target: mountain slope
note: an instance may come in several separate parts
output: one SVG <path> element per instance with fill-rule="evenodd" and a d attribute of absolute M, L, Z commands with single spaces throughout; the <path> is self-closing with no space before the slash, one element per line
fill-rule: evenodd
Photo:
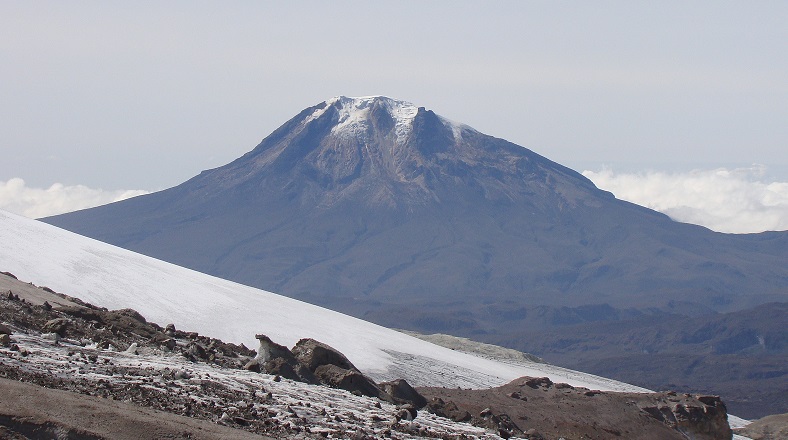
<path fill-rule="evenodd" d="M 454 351 L 342 314 L 274 294 L 213 277 L 144 256 L 0 210 L 0 266 L 23 280 L 35 279 L 52 289 L 76 293 L 83 300 L 112 309 L 133 308 L 154 322 L 173 323 L 179 328 L 190 329 L 229 341 L 256 347 L 255 333 L 267 334 L 275 342 L 291 346 L 301 338 L 311 337 L 331 345 L 345 354 L 357 367 L 377 380 L 404 378 L 416 385 L 460 387 L 485 387 L 499 385 L 521 376 L 550 376 L 553 380 L 596 389 L 628 391 L 644 391 L 637 387 L 540 363 L 507 364 Z"/>
<path fill-rule="evenodd" d="M 667 389 L 692 393 L 703 392 L 717 394 L 723 398 L 729 411 L 748 418 L 758 418 L 766 415 L 788 411 L 788 327 L 788 303 L 769 303 L 747 310 L 688 318 L 677 315 L 654 316 L 650 318 L 588 323 L 554 328 L 549 331 L 526 332 L 516 339 L 492 341 L 544 357 L 550 362 L 658 390 Z"/>
<path fill-rule="evenodd" d="M 204 172 L 175 188 L 104 206 L 45 219 L 48 223 L 166 261 L 317 304 L 394 327 L 469 335 L 505 333 L 515 334 L 534 323 L 525 306 L 561 307 L 608 304 L 615 314 L 664 310 L 679 302 L 694 313 L 737 310 L 772 301 L 785 301 L 788 285 L 788 233 L 728 235 L 673 221 L 661 214 L 617 199 L 596 187 L 586 178 L 529 150 L 450 121 L 422 107 L 382 97 L 351 98 L 339 97 L 306 109 L 264 139 L 254 150 L 225 166 Z"/>

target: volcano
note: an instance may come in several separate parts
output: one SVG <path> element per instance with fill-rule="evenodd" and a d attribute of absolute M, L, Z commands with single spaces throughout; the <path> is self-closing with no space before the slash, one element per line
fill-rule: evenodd
<path fill-rule="evenodd" d="M 788 290 L 788 232 L 734 235 L 718 233 L 699 226 L 676 222 L 660 213 L 615 198 L 578 173 L 518 145 L 482 133 L 415 105 L 380 96 L 356 98 L 338 97 L 307 108 L 265 138 L 255 149 L 225 166 L 206 171 L 176 187 L 108 205 L 43 219 L 47 223 L 172 263 L 399 328 L 466 335 L 508 335 L 512 338 L 527 330 L 664 313 L 690 316 L 740 310 L 772 301 L 785 301 Z"/>

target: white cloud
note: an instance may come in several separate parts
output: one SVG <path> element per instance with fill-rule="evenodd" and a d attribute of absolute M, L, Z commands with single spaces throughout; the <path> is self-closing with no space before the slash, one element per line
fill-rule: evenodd
<path fill-rule="evenodd" d="M 0 180 L 0 208 L 5 210 L 32 218 L 37 218 L 69 212 L 105 204 L 148 193 L 147 191 L 139 190 L 125 190 L 107 191 L 100 189 L 95 189 L 80 185 L 68 186 L 58 183 L 53 184 L 47 189 L 27 187 L 23 179 L 13 178 L 5 182 Z"/>
<path fill-rule="evenodd" d="M 599 188 L 610 191 L 617 197 L 664 213 L 678 221 L 702 225 L 716 231 L 734 233 L 760 232 L 770 230 L 788 230 L 788 182 L 762 182 L 765 169 L 762 165 L 749 168 L 702 170 L 695 170 L 688 172 L 665 172 L 651 171 L 639 173 L 616 173 L 607 167 L 598 172 L 585 170 L 582 174 L 593 181 Z M 81 185 L 68 186 L 56 183 L 46 189 L 27 187 L 23 179 L 13 178 L 5 182 L 0 180 L 0 208 L 32 218 L 37 218 L 69 212 L 109 203 L 148 193 L 142 190 L 121 190 L 109 191 L 91 188 Z"/>
<path fill-rule="evenodd" d="M 652 171 L 641 173 L 616 173 L 607 167 L 598 172 L 584 170 L 583 175 L 590 179 L 600 188 L 610 191 L 617 197 L 664 213 L 677 221 L 702 225 L 716 231 L 734 233 L 760 232 L 770 230 L 788 230 L 788 182 L 763 182 L 765 167 L 756 165 L 751 168 L 702 170 L 669 173 Z"/>

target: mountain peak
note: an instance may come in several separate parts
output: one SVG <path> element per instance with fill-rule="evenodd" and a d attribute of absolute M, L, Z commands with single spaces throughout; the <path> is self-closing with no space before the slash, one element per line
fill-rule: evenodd
<path fill-rule="evenodd" d="M 432 203 L 467 204 L 473 200 L 504 204 L 517 203 L 541 193 L 540 206 L 558 197 L 571 205 L 600 195 L 592 183 L 579 174 L 512 143 L 483 134 L 466 125 L 454 122 L 420 106 L 383 96 L 348 97 L 336 96 L 304 110 L 265 138 L 254 150 L 228 165 L 208 172 L 200 186 L 214 192 L 236 187 L 243 182 L 276 182 L 278 188 L 290 188 L 294 198 L 305 206 L 326 207 L 345 201 L 373 206 L 404 207 L 422 207 Z"/>
<path fill-rule="evenodd" d="M 459 139 L 463 130 L 474 130 L 469 127 L 435 114 L 424 107 L 419 107 L 409 102 L 380 95 L 358 97 L 337 96 L 327 100 L 315 107 L 312 113 L 303 121 L 307 123 L 319 118 L 329 112 L 335 111 L 336 118 L 331 129 L 331 135 L 343 134 L 351 136 L 365 138 L 371 132 L 382 128 L 386 130 L 393 130 L 397 144 L 403 142 L 412 131 L 414 121 L 420 113 L 436 117 L 441 124 L 452 131 L 455 139 Z"/>

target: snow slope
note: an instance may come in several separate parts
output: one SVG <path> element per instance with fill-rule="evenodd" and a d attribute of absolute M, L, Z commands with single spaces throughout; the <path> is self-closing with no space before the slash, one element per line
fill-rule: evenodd
<path fill-rule="evenodd" d="M 480 388 L 500 385 L 521 376 L 549 376 L 553 381 L 602 390 L 647 391 L 641 388 L 607 379 L 539 363 L 510 364 L 455 351 L 352 317 L 285 297 L 203 274 L 74 234 L 34 220 L 0 210 L 0 270 L 11 272 L 22 280 L 37 283 L 110 309 L 133 308 L 150 320 L 160 324 L 174 323 L 178 328 L 256 347 L 255 333 L 264 333 L 280 344 L 292 346 L 301 338 L 310 337 L 329 344 L 344 353 L 357 367 L 377 380 L 403 378 L 416 385 Z"/>

